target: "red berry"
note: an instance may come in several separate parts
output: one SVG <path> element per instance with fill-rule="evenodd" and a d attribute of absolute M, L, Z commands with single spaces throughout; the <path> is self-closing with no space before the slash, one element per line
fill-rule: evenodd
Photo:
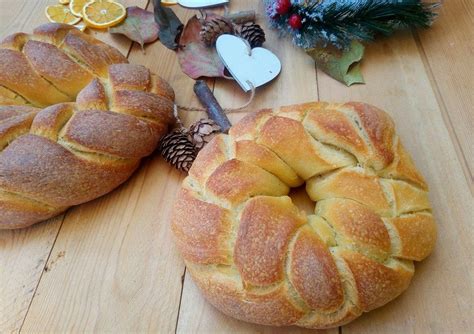
<path fill-rule="evenodd" d="M 286 14 L 289 10 L 291 6 L 291 4 L 290 0 L 278 0 L 276 6 L 276 12 L 281 15 L 282 15 Z"/>
<path fill-rule="evenodd" d="M 289 19 L 288 22 L 291 28 L 296 29 L 301 29 L 303 24 L 302 23 L 302 19 L 300 15 L 296 14 L 292 14 Z"/>

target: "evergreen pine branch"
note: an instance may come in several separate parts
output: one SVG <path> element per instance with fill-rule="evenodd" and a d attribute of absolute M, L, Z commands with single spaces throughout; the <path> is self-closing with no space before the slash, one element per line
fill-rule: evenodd
<path fill-rule="evenodd" d="M 377 34 L 388 35 L 399 29 L 410 28 L 429 27 L 437 15 L 434 11 L 440 3 L 424 3 L 418 0 L 315 0 L 313 1 L 293 1 L 293 12 L 300 14 L 304 23 L 302 30 L 295 31 L 287 26 L 287 17 L 281 16 L 275 17 L 271 23 L 282 31 L 292 35 L 295 43 L 304 48 L 309 48 L 331 44 L 339 48 L 347 48 L 354 39 L 362 42 L 373 41 Z M 267 4 L 272 1 L 266 0 Z"/>
<path fill-rule="evenodd" d="M 347 46 L 351 40 L 368 41 L 372 41 L 376 34 L 390 35 L 396 30 L 404 28 L 408 28 L 429 27 L 436 15 L 433 11 L 439 4 L 431 4 L 423 3 L 419 1 L 409 0 L 357 0 L 355 1 L 341 1 L 339 4 L 335 2 L 323 7 L 320 18 L 316 20 L 311 19 L 311 15 L 304 15 L 304 9 L 301 13 L 308 18 L 308 23 L 314 27 L 314 29 L 327 31 L 330 39 L 335 39 L 336 44 L 341 44 L 341 46 Z"/>

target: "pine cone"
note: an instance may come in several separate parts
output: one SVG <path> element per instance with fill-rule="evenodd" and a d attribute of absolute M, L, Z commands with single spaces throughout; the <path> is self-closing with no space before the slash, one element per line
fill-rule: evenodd
<path fill-rule="evenodd" d="M 200 34 L 201 39 L 206 45 L 210 47 L 214 45 L 218 37 L 223 34 L 234 34 L 234 28 L 232 22 L 222 17 L 217 17 L 207 21 L 203 21 Z"/>
<path fill-rule="evenodd" d="M 217 134 L 221 131 L 220 126 L 215 123 L 212 119 L 201 119 L 195 123 L 190 126 L 189 133 L 189 137 L 195 146 L 198 151 L 205 145 Z"/>
<path fill-rule="evenodd" d="M 188 172 L 192 165 L 192 164 L 196 157 L 196 149 L 193 143 L 189 140 L 188 135 L 185 131 L 181 130 L 175 130 L 162 138 L 159 146 L 159 150 L 166 161 L 172 165 L 179 170 L 186 172 Z"/>
<path fill-rule="evenodd" d="M 243 25 L 242 26 L 239 33 L 239 34 L 242 38 L 248 41 L 251 47 L 251 48 L 260 47 L 262 46 L 265 41 L 265 33 L 263 29 L 262 29 L 260 25 L 253 23 L 248 23 Z"/>

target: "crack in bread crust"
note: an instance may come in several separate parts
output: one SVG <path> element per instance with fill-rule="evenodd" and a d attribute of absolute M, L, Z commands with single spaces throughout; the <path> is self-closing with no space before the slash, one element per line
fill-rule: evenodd
<path fill-rule="evenodd" d="M 426 183 L 401 145 L 389 116 L 377 108 L 361 103 L 334 104 L 315 102 L 253 112 L 231 128 L 228 135 L 219 135 L 201 151 L 183 184 L 183 189 L 190 189 L 193 200 L 187 200 L 173 211 L 172 224 L 176 240 L 191 274 L 208 300 L 226 314 L 248 321 L 268 325 L 296 325 L 311 328 L 335 327 L 351 321 L 362 314 L 385 304 L 396 297 L 407 288 L 414 273 L 413 262 L 423 260 L 433 249 L 436 238 L 436 229 L 427 195 Z M 290 222 L 301 214 L 279 185 L 285 179 L 289 188 L 305 182 L 309 196 L 316 203 L 314 215 L 308 216 L 303 224 L 296 227 Z M 215 237 L 207 240 L 206 247 L 213 250 L 213 258 L 193 255 L 199 245 L 193 243 L 194 233 L 209 233 Z M 211 204 L 229 213 L 228 217 L 200 214 L 199 218 L 186 208 Z M 225 263 L 219 260 L 219 248 L 225 243 Z M 200 223 L 214 228 L 198 230 L 187 228 Z"/>

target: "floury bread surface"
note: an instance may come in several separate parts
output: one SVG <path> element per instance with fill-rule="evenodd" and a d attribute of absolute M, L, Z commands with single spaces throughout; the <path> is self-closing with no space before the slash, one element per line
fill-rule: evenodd
<path fill-rule="evenodd" d="M 294 325 L 311 328 L 329 328 L 347 323 L 366 312 L 386 304 L 402 293 L 408 286 L 414 273 L 413 261 L 423 260 L 433 249 L 436 238 L 436 228 L 432 215 L 425 181 L 415 167 L 395 132 L 393 121 L 385 112 L 364 103 L 331 104 L 327 103 L 307 103 L 252 113 L 231 128 L 229 135 L 218 135 L 199 154 L 182 186 L 174 208 L 172 226 L 176 241 L 189 271 L 206 298 L 221 311 L 236 318 L 254 323 L 279 326 Z M 306 184 L 307 193 L 316 204 L 314 214 L 308 216 L 299 210 L 288 196 L 290 188 Z"/>
<path fill-rule="evenodd" d="M 83 33 L 71 26 L 58 24 L 47 24 L 39 27 L 31 34 L 19 33 L 6 37 L 0 45 L 0 229 L 24 227 L 57 215 L 70 207 L 96 198 L 109 192 L 125 181 L 137 167 L 141 159 L 153 152 L 159 140 L 173 121 L 174 92 L 166 82 L 142 66 L 127 64 L 127 60 L 118 50 Z"/>

